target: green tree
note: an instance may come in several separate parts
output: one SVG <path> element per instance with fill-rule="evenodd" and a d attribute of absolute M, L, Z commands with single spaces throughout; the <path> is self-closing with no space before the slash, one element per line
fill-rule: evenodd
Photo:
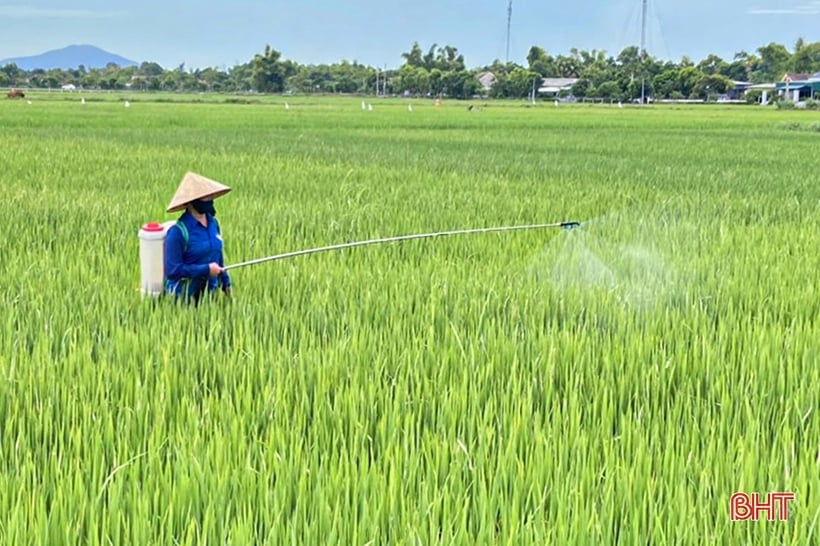
<path fill-rule="evenodd" d="M 8 85 L 19 85 L 19 80 L 23 73 L 23 72 L 15 63 L 11 63 L 4 66 L 0 69 L 6 76 Z"/>
<path fill-rule="evenodd" d="M 437 68 L 433 68 L 430 72 L 430 92 L 435 96 L 439 96 L 444 93 L 445 85 L 444 76 L 445 78 L 445 73 Z"/>
<path fill-rule="evenodd" d="M 44 80 L 47 87 L 55 89 L 60 87 L 65 84 L 71 83 L 71 77 L 61 69 L 51 69 L 46 72 Z"/>
<path fill-rule="evenodd" d="M 65 71 L 65 75 L 67 79 L 66 83 L 72 83 L 75 85 L 81 85 L 82 79 L 86 72 L 86 71 L 83 65 L 79 65 L 78 68 L 70 70 Z"/>
<path fill-rule="evenodd" d="M 99 72 L 95 70 L 91 70 L 82 77 L 81 82 L 82 86 L 86 89 L 95 89 L 99 87 Z"/>
<path fill-rule="evenodd" d="M 624 97 L 633 100 L 640 100 L 643 93 L 648 98 L 656 94 L 653 85 L 653 76 L 650 72 L 645 79 L 638 77 L 630 77 L 628 81 L 622 79 L 623 83 L 622 87 L 625 88 Z"/>
<path fill-rule="evenodd" d="M 733 80 L 740 81 L 749 81 L 751 77 L 749 67 L 750 55 L 744 51 L 736 53 L 732 62 L 728 63 L 726 69 L 726 70 L 722 73 Z"/>
<path fill-rule="evenodd" d="M 323 64 L 319 65 L 300 66 L 294 69 L 293 73 L 288 78 L 286 87 L 292 90 L 307 93 L 338 93 L 336 75 L 336 66 Z"/>
<path fill-rule="evenodd" d="M 402 53 L 404 62 L 395 79 L 388 78 L 388 85 L 392 85 L 399 91 L 405 91 L 413 93 L 432 93 L 436 95 L 445 94 L 459 97 L 470 96 L 479 87 L 473 76 L 467 71 L 463 55 L 459 54 L 458 49 L 450 45 L 441 47 L 434 43 L 429 49 L 426 54 L 422 54 L 422 49 L 415 41 L 409 52 Z"/>
<path fill-rule="evenodd" d="M 668 69 L 653 78 L 653 85 L 656 95 L 661 98 L 671 98 L 673 93 L 679 92 L 678 85 L 679 69 Z"/>
<path fill-rule="evenodd" d="M 525 98 L 530 96 L 532 92 L 533 82 L 537 87 L 541 77 L 539 74 L 521 67 L 516 67 L 507 74 L 504 74 L 498 78 L 491 92 L 491 96 L 497 97 L 516 98 Z"/>
<path fill-rule="evenodd" d="M 694 66 L 687 66 L 678 70 L 677 78 L 676 91 L 680 93 L 683 97 L 692 98 L 698 98 L 695 91 L 696 85 L 706 76 Z"/>
<path fill-rule="evenodd" d="M 804 44 L 793 56 L 792 61 L 792 67 L 795 72 L 812 74 L 820 71 L 820 41 L 808 44 Z"/>
<path fill-rule="evenodd" d="M 466 69 L 463 55 L 459 55 L 457 48 L 449 45 L 438 49 L 438 53 L 436 59 L 436 67 L 445 71 L 461 71 Z"/>
<path fill-rule="evenodd" d="M 169 71 L 164 74 L 160 82 L 160 86 L 162 90 L 169 91 L 181 91 L 182 88 L 181 77 L 180 73 L 177 71 Z"/>
<path fill-rule="evenodd" d="M 546 52 L 542 47 L 532 46 L 528 53 L 527 58 L 529 70 L 538 74 L 542 77 L 552 77 L 557 76 L 558 72 L 555 64 L 555 60 L 550 56 Z"/>
<path fill-rule="evenodd" d="M 252 62 L 241 64 L 237 64 L 229 69 L 228 74 L 232 89 L 236 91 L 250 91 L 253 87 L 253 75 Z"/>
<path fill-rule="evenodd" d="M 434 43 L 431 46 L 428 51 L 423 57 L 423 65 L 428 71 L 432 71 L 435 68 L 437 68 L 436 63 L 436 52 L 438 45 Z"/>
<path fill-rule="evenodd" d="M 466 70 L 450 71 L 445 73 L 444 81 L 445 89 L 445 94 L 450 97 L 462 99 L 466 99 L 477 95 L 480 91 L 480 84 L 473 74 Z"/>
<path fill-rule="evenodd" d="M 580 53 L 581 59 L 585 59 L 580 77 L 589 80 L 593 86 L 598 86 L 605 82 L 628 78 L 630 74 L 620 74 L 614 67 L 614 60 L 608 60 L 603 56 L 602 52 L 593 52 L 596 56 L 591 56 L 585 51 Z M 619 88 L 623 88 L 623 82 L 618 81 Z"/>
<path fill-rule="evenodd" d="M 613 81 L 609 81 L 601 84 L 597 87 L 597 96 L 604 99 L 617 99 L 621 98 L 622 92 L 618 82 Z"/>
<path fill-rule="evenodd" d="M 362 82 L 367 78 L 367 67 L 361 65 L 356 62 L 350 62 L 345 60 L 340 63 L 331 65 L 331 70 L 336 92 L 341 93 L 356 93 L 366 91 Z"/>
<path fill-rule="evenodd" d="M 300 66 L 295 73 L 290 76 L 286 82 L 286 88 L 291 91 L 299 93 L 307 93 L 311 91 L 312 85 L 311 76 L 309 68 L 305 66 Z"/>
<path fill-rule="evenodd" d="M 593 87 L 590 81 L 586 79 L 579 79 L 572 87 L 571 91 L 572 95 L 576 97 L 583 98 L 587 96 L 591 88 Z"/>
<path fill-rule="evenodd" d="M 406 65 L 414 67 L 430 68 L 425 66 L 425 60 L 421 49 L 418 42 L 414 42 L 409 52 L 402 53 L 402 57 L 404 60 Z"/>
<path fill-rule="evenodd" d="M 197 78 L 200 84 L 200 89 L 204 91 L 209 91 L 218 92 L 225 91 L 229 86 L 229 78 L 226 73 L 214 67 L 209 67 L 197 73 Z"/>
<path fill-rule="evenodd" d="M 697 65 L 698 69 L 705 74 L 710 75 L 719 74 L 723 74 L 725 75 L 728 69 L 728 64 L 723 59 L 716 55 L 710 54 Z"/>
<path fill-rule="evenodd" d="M 487 71 L 492 72 L 497 78 L 509 73 L 510 71 L 520 66 L 512 62 L 508 63 L 503 62 L 498 59 L 495 59 L 492 64 L 481 67 L 477 72 Z"/>
<path fill-rule="evenodd" d="M 422 66 L 413 66 L 406 63 L 399 71 L 399 77 L 398 90 L 401 92 L 407 91 L 413 94 L 426 94 L 430 88 L 430 73 Z"/>
<path fill-rule="evenodd" d="M 252 66 L 253 82 L 257 91 L 264 93 L 279 93 L 283 91 L 285 87 L 285 82 L 288 77 L 295 73 L 296 67 L 290 63 L 281 62 L 281 53 L 266 45 L 265 49 L 263 54 L 258 54 L 254 57 Z"/>
<path fill-rule="evenodd" d="M 158 63 L 154 62 L 143 62 L 137 71 L 137 74 L 148 77 L 154 77 L 161 76 L 164 72 L 163 68 Z"/>
<path fill-rule="evenodd" d="M 780 81 L 789 68 L 791 59 L 791 55 L 782 44 L 771 43 L 758 49 L 760 60 L 756 71 L 758 75 L 766 81 Z"/>
<path fill-rule="evenodd" d="M 560 77 L 571 78 L 579 77 L 582 68 L 578 59 L 568 56 L 559 55 L 555 60 L 556 71 Z"/>
<path fill-rule="evenodd" d="M 719 74 L 706 74 L 704 73 L 694 86 L 692 92 L 695 97 L 708 100 L 713 95 L 726 93 L 734 87 L 734 83 L 729 79 Z"/>
<path fill-rule="evenodd" d="M 620 52 L 615 60 L 618 67 L 630 69 L 634 69 L 640 67 L 642 60 L 641 52 L 638 46 L 630 46 L 625 48 Z"/>

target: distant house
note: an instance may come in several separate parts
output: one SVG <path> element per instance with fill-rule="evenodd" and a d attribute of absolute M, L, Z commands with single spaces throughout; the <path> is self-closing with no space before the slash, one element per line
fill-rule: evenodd
<path fill-rule="evenodd" d="M 493 73 L 488 71 L 478 73 L 477 78 L 482 87 L 482 88 L 485 93 L 489 93 L 495 83 L 496 83 L 497 79 Z"/>
<path fill-rule="evenodd" d="M 764 106 L 769 104 L 770 97 L 774 95 L 776 91 L 776 83 L 763 83 L 759 84 L 754 84 L 750 85 L 746 88 L 746 92 L 759 91 L 760 93 L 759 103 Z"/>
<path fill-rule="evenodd" d="M 750 88 L 752 84 L 750 82 L 742 81 L 738 81 L 734 80 L 732 88 L 727 90 L 726 94 L 724 95 L 725 99 L 730 101 L 739 100 L 743 97 Z M 721 100 L 722 96 L 717 99 Z"/>
<path fill-rule="evenodd" d="M 76 86 L 73 84 L 65 84 L 67 85 L 62 85 L 61 89 L 64 91 L 74 91 L 76 90 Z"/>
<path fill-rule="evenodd" d="M 776 83 L 776 91 L 779 95 L 787 100 L 798 102 L 820 96 L 820 73 L 813 74 L 786 73 L 781 82 Z"/>
<path fill-rule="evenodd" d="M 556 96 L 563 92 L 569 92 L 572 88 L 579 80 L 578 78 L 543 78 L 537 93 L 544 95 Z"/>

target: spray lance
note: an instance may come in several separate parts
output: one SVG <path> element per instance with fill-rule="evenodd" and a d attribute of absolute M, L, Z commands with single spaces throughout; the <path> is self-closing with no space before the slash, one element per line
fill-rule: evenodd
<path fill-rule="evenodd" d="M 580 227 L 580 222 L 570 221 L 546 224 L 536 224 L 459 230 L 422 234 L 415 234 L 344 243 L 309 249 L 294 251 L 247 261 L 226 266 L 223 270 L 230 270 L 266 262 L 279 260 L 330 251 L 339 250 L 362 246 L 397 242 L 418 239 L 435 238 L 454 235 L 499 232 L 539 229 L 558 228 L 568 231 Z"/>

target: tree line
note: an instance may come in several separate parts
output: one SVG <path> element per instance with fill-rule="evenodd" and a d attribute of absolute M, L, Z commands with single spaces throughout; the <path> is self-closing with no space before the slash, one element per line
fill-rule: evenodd
<path fill-rule="evenodd" d="M 568 54 L 551 55 L 541 46 L 531 46 L 524 64 L 495 62 L 468 70 L 463 57 L 455 46 L 433 44 L 425 52 L 417 42 L 402 56 L 403 62 L 399 68 L 382 69 L 348 61 L 333 64 L 303 65 L 282 57 L 282 53 L 268 46 L 248 62 L 225 68 L 186 69 L 184 64 L 167 70 L 155 62 L 144 62 L 138 66 L 121 67 L 111 63 L 104 68 L 85 68 L 24 71 L 12 63 L 0 68 L 0 87 L 58 88 L 70 84 L 83 89 L 194 92 L 314 93 L 427 96 L 465 98 L 485 95 L 501 98 L 527 98 L 543 78 L 577 78 L 570 92 L 573 96 L 623 100 L 641 96 L 641 91 L 656 98 L 707 98 L 709 94 L 724 94 L 734 87 L 734 81 L 761 83 L 780 81 L 786 72 L 813 74 L 820 71 L 820 42 L 807 43 L 801 37 L 791 50 L 782 44 L 772 43 L 759 47 L 753 54 L 742 50 L 728 60 L 712 54 L 696 63 L 686 56 L 677 62 L 660 60 L 631 45 L 613 57 L 604 51 L 571 49 Z M 492 72 L 489 89 L 484 88 L 477 76 Z"/>

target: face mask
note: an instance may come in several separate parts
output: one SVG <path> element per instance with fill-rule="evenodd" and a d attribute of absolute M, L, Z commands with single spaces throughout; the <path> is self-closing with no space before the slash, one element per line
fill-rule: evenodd
<path fill-rule="evenodd" d="M 212 201 L 204 201 L 197 199 L 190 203 L 196 211 L 201 214 L 205 214 L 208 213 L 215 217 L 216 212 Z"/>

